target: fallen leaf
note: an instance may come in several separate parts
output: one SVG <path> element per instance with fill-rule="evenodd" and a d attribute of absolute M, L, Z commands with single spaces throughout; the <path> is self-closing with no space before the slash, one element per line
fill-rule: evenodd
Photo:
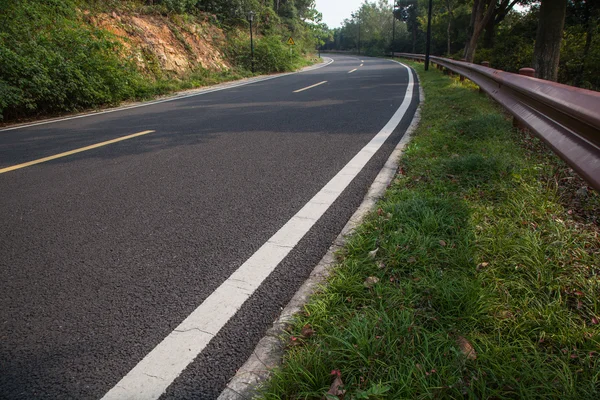
<path fill-rule="evenodd" d="M 380 217 L 383 213 L 383 212 L 382 208 L 378 208 L 377 213 Z"/>
<path fill-rule="evenodd" d="M 593 325 L 594 324 L 595 325 L 599 323 L 599 321 L 596 317 L 592 317 L 591 321 Z"/>
<path fill-rule="evenodd" d="M 299 339 L 298 341 L 298 337 L 292 336 L 290 338 L 290 346 L 301 346 L 302 344 L 302 343 Z"/>
<path fill-rule="evenodd" d="M 488 266 L 490 264 L 487 262 L 483 262 L 479 264 L 478 265 L 476 269 L 478 271 L 479 271 L 484 268 Z"/>
<path fill-rule="evenodd" d="M 474 348 L 470 342 L 465 338 L 461 336 L 458 336 L 457 341 L 458 344 L 461 351 L 466 357 L 467 359 L 471 360 L 475 360 L 477 357 L 476 352 Z"/>
<path fill-rule="evenodd" d="M 416 258 L 414 257 L 409 257 L 407 261 L 409 263 L 414 263 L 416 262 Z"/>
<path fill-rule="evenodd" d="M 311 337 L 315 332 L 310 326 L 309 324 L 305 324 L 301 331 L 302 336 L 306 338 Z"/>
<path fill-rule="evenodd" d="M 375 284 L 379 282 L 379 280 L 377 277 L 371 276 L 367 278 L 364 283 L 364 286 L 368 288 L 372 288 Z"/>
<path fill-rule="evenodd" d="M 446 242 L 444 240 L 440 240 L 439 243 L 441 246 L 446 246 Z"/>
<path fill-rule="evenodd" d="M 330 388 L 327 393 L 327 395 L 338 396 L 344 396 L 346 390 L 341 389 L 344 385 L 342 380 L 341 377 L 341 372 L 338 370 L 332 370 L 330 375 L 334 376 L 334 380 L 330 387 Z"/>
<path fill-rule="evenodd" d="M 377 264 L 377 267 L 380 269 L 384 269 L 385 267 L 385 263 L 383 261 L 379 261 Z"/>
<path fill-rule="evenodd" d="M 379 250 L 379 248 L 377 248 L 374 250 L 369 252 L 368 254 L 370 258 L 375 258 L 376 255 Z"/>

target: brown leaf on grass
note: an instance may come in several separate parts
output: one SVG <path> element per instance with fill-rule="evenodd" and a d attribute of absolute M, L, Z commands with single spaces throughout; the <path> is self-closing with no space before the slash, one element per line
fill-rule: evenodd
<path fill-rule="evenodd" d="M 444 240 L 440 240 L 439 243 L 441 246 L 446 246 L 446 242 Z"/>
<path fill-rule="evenodd" d="M 329 389 L 326 395 L 336 396 L 342 399 L 346 391 L 346 390 L 341 389 L 344 385 L 342 380 L 341 377 L 341 372 L 338 370 L 332 370 L 330 375 L 334 376 L 334 380 Z"/>
<path fill-rule="evenodd" d="M 375 284 L 379 282 L 379 280 L 377 277 L 371 276 L 367 278 L 364 283 L 364 286 L 368 288 L 372 288 Z"/>
<path fill-rule="evenodd" d="M 304 325 L 301 331 L 302 336 L 306 338 L 311 337 L 315 332 L 308 323 L 307 325 Z"/>
<path fill-rule="evenodd" d="M 377 214 L 380 216 L 383 215 L 383 211 L 382 208 L 378 208 L 377 210 Z"/>
<path fill-rule="evenodd" d="M 411 257 L 408 258 L 407 262 L 410 263 L 414 263 L 416 262 L 416 258 L 411 256 Z"/>
<path fill-rule="evenodd" d="M 474 360 L 478 357 L 475 350 L 471 343 L 465 338 L 461 336 L 458 336 L 457 341 L 458 344 L 461 351 L 466 358 L 470 360 Z"/>
<path fill-rule="evenodd" d="M 385 269 L 385 267 L 386 267 L 384 262 L 383 261 L 380 261 L 377 263 L 377 267 L 380 269 Z"/>

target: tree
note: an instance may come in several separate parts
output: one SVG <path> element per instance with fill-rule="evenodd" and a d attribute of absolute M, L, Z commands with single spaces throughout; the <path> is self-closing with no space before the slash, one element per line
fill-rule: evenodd
<path fill-rule="evenodd" d="M 589 74 L 593 74 L 594 62 L 590 60 L 590 56 L 594 34 L 597 30 L 600 19 L 600 3 L 597 1 L 583 0 L 572 0 L 567 3 L 567 13 L 565 23 L 565 31 L 569 27 L 571 32 L 574 29 L 583 32 L 585 38 L 583 48 L 576 58 L 578 62 L 569 62 L 569 67 L 566 72 L 572 72 L 573 78 L 573 85 L 580 86 L 585 82 L 586 69 Z M 570 46 L 569 51 L 575 50 L 572 48 L 578 46 Z"/>
<path fill-rule="evenodd" d="M 493 15 L 488 22 L 485 28 L 484 42 L 483 45 L 486 48 L 490 48 L 494 45 L 495 31 L 495 27 L 499 24 L 505 19 L 509 12 L 513 9 L 516 4 L 526 5 L 531 3 L 531 0 L 500 0 L 494 9 Z"/>
<path fill-rule="evenodd" d="M 451 35 L 452 21 L 454 18 L 453 11 L 456 5 L 457 1 L 458 0 L 445 0 L 444 3 L 446 9 L 448 14 L 447 33 L 447 55 L 449 56 L 451 53 Z"/>
<path fill-rule="evenodd" d="M 558 76 L 558 69 L 560 58 L 560 52 L 566 13 L 567 0 L 543 0 L 540 8 L 537 33 L 535 42 L 533 66 L 536 71 L 536 77 L 547 80 L 556 81 Z"/>
<path fill-rule="evenodd" d="M 471 15 L 471 21 L 469 27 L 469 37 L 465 46 L 464 58 L 469 62 L 473 62 L 474 57 L 479 38 L 485 26 L 487 26 L 494 14 L 496 6 L 496 0 L 474 0 Z"/>
<path fill-rule="evenodd" d="M 399 9 L 402 16 L 402 20 L 406 23 L 407 30 L 411 31 L 412 43 L 412 53 L 416 53 L 416 46 L 418 33 L 419 23 L 418 19 L 419 13 L 417 0 L 398 0 L 397 3 Z"/>

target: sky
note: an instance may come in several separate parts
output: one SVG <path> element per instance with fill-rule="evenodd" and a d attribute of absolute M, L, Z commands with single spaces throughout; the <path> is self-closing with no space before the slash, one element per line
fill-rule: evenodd
<path fill-rule="evenodd" d="M 350 14 L 358 9 L 363 0 L 316 0 L 316 9 L 323 14 L 323 20 L 328 26 L 331 29 L 339 27 L 344 19 L 350 18 Z"/>

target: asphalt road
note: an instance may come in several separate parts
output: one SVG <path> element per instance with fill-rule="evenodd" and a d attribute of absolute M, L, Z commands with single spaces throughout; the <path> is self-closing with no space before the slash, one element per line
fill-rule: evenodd
<path fill-rule="evenodd" d="M 410 75 L 405 67 L 387 60 L 333 55 L 334 63 L 317 69 L 187 98 L 119 111 L 0 132 L 0 172 L 5 168 L 144 131 L 154 132 L 0 174 L 0 399 L 101 399 L 331 180 L 389 121 L 404 101 Z M 341 194 L 186 369 L 168 387 L 160 399 L 215 399 L 326 251 L 360 202 L 377 173 L 408 127 L 418 103 L 416 84 L 407 112 L 393 132 Z M 299 92 L 294 91 L 325 81 L 321 85 Z"/>

